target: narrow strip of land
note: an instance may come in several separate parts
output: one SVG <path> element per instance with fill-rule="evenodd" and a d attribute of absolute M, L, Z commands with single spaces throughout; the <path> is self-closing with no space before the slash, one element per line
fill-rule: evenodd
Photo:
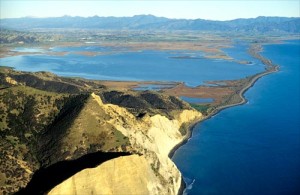
<path fill-rule="evenodd" d="M 249 54 L 258 59 L 266 66 L 265 69 L 265 71 L 257 74 L 250 77 L 249 82 L 244 85 L 240 90 L 238 94 L 241 99 L 241 101 L 239 102 L 226 105 L 217 107 L 215 111 L 211 114 L 213 115 L 226 108 L 243 104 L 247 102 L 247 101 L 244 96 L 244 93 L 255 84 L 256 81 L 262 77 L 267 75 L 278 71 L 279 70 L 279 66 L 272 63 L 271 60 L 268 59 L 259 54 L 262 52 L 262 48 L 261 45 L 252 45 L 250 49 L 249 50 Z"/>

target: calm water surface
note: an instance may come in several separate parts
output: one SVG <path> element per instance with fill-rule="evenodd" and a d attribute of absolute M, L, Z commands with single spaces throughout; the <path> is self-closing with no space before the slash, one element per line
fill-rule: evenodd
<path fill-rule="evenodd" d="M 12 66 L 19 70 L 30 71 L 50 71 L 62 76 L 77 76 L 92 79 L 106 80 L 145 81 L 179 81 L 184 82 L 190 86 L 196 86 L 202 84 L 206 81 L 217 80 L 239 79 L 263 71 L 264 67 L 260 62 L 251 66 L 247 65 L 243 65 L 235 62 L 223 60 L 216 60 L 199 58 L 204 54 L 200 52 L 184 51 L 138 51 L 124 52 L 125 48 L 116 51 L 116 48 L 96 46 L 82 46 L 80 47 L 56 47 L 51 49 L 51 51 L 58 52 L 70 52 L 66 55 L 62 56 L 55 56 L 44 53 L 37 55 L 24 55 L 2 58 L 0 60 L 0 65 L 5 66 Z M 239 58 L 244 59 L 247 51 L 246 46 L 241 50 L 238 45 L 225 53 L 239 56 Z M 81 51 L 106 52 L 105 55 L 89 56 L 80 55 L 75 53 Z M 171 57 L 185 56 L 198 57 L 193 59 L 177 58 Z M 27 48 L 15 48 L 19 51 L 38 50 Z M 256 59 L 250 57 L 253 61 Z M 239 54 L 235 54 L 238 50 Z"/>
<path fill-rule="evenodd" d="M 300 102 L 300 95 L 299 91 L 300 77 L 300 41 L 295 41 L 280 45 L 266 45 L 263 54 L 274 62 L 280 65 L 280 72 L 264 77 L 257 82 L 245 95 L 249 102 L 245 105 L 234 107 L 224 110 L 215 116 L 197 125 L 194 129 L 192 138 L 174 154 L 173 159 L 178 167 L 182 172 L 186 182 L 189 184 L 185 193 L 193 195 L 205 195 L 209 194 L 228 195 L 236 194 L 243 195 L 263 194 L 265 195 L 300 194 Z"/>
<path fill-rule="evenodd" d="M 179 98 L 189 103 L 197 103 L 195 104 L 200 103 L 211 103 L 215 100 L 211 98 L 195 98 L 183 96 L 182 96 Z"/>

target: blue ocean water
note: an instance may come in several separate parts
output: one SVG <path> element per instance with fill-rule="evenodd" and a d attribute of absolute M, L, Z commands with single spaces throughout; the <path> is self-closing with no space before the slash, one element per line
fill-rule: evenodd
<path fill-rule="evenodd" d="M 255 194 L 274 195 L 300 194 L 300 85 L 300 40 L 295 41 L 288 41 L 283 44 L 271 45 L 266 45 L 262 54 L 280 66 L 280 71 L 264 77 L 257 81 L 254 86 L 246 92 L 245 97 L 249 102 L 244 105 L 226 109 L 209 119 L 199 124 L 194 128 L 193 136 L 185 145 L 178 149 L 174 155 L 173 159 L 175 163 L 181 171 L 188 185 L 185 194 L 196 195 L 251 195 Z"/>
<path fill-rule="evenodd" d="M 56 47 L 51 49 L 51 51 L 65 51 L 70 53 L 63 56 L 55 56 L 44 53 L 37 55 L 23 55 L 1 58 L 0 65 L 14 67 L 18 70 L 29 71 L 49 71 L 62 76 L 77 76 L 91 79 L 108 80 L 143 81 L 177 81 L 184 82 L 190 86 L 197 86 L 204 83 L 205 81 L 239 79 L 263 71 L 264 67 L 260 62 L 251 66 L 240 64 L 236 62 L 225 60 L 216 60 L 201 58 L 202 53 L 193 51 L 139 51 L 123 52 L 124 48 L 114 52 L 115 48 L 96 46 L 83 46 L 79 47 Z M 94 56 L 83 56 L 73 52 L 87 51 L 104 52 L 105 54 Z M 238 51 L 245 56 L 247 52 L 246 48 L 240 49 L 237 44 L 237 48 L 233 48 L 227 52 L 230 55 Z M 192 59 L 174 58 L 180 56 L 188 56 L 197 57 Z M 20 52 L 23 48 L 17 48 Z"/>

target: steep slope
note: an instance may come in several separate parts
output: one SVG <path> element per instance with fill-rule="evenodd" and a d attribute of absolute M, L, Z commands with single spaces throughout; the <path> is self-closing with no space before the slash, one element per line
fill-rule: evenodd
<path fill-rule="evenodd" d="M 35 154 L 35 146 L 38 141 L 36 136 L 40 133 L 52 122 L 67 99 L 67 94 L 59 94 L 38 90 L 30 87 L 20 86 L 15 86 L 0 90 L 0 135 L 1 139 L 0 144 L 0 192 L 13 192 L 21 187 L 25 187 L 32 175 L 40 166 Z"/>
<path fill-rule="evenodd" d="M 128 150 L 139 155 L 118 158 L 104 163 L 93 169 L 84 170 L 64 182 L 53 189 L 50 193 L 57 194 L 61 193 L 70 194 L 82 193 L 86 194 L 90 192 L 104 194 L 117 194 L 125 191 L 146 194 L 177 194 L 181 184 L 181 174 L 168 156 L 172 148 L 182 141 L 184 137 L 179 130 L 184 123 L 190 123 L 201 118 L 201 114 L 194 110 L 173 111 L 172 115 L 175 119 L 169 119 L 165 116 L 157 114 L 153 116 L 145 115 L 141 118 L 138 118 L 129 112 L 128 110 L 117 105 L 103 103 L 99 96 L 92 94 L 91 97 L 98 103 L 100 112 L 104 112 L 110 119 L 103 122 L 109 124 L 124 135 L 129 138 L 130 148 L 125 148 Z M 112 175 L 112 182 L 100 182 L 96 178 L 105 179 L 104 175 Z M 85 188 L 87 180 L 86 176 L 88 176 L 89 186 L 93 186 L 96 188 Z M 121 177 L 123 182 L 115 185 L 120 179 Z M 134 170 L 126 169 L 129 167 L 135 167 Z M 124 164 L 125 167 L 116 166 Z M 140 174 L 136 173 L 138 169 Z"/>
<path fill-rule="evenodd" d="M 30 191 L 34 194 L 55 193 L 109 193 L 127 192 L 149 194 L 177 194 L 182 182 L 181 174 L 168 156 L 173 147 L 182 141 L 186 135 L 188 125 L 202 118 L 201 114 L 177 98 L 152 92 L 112 91 L 98 86 L 99 83 L 85 80 L 61 78 L 47 73 L 26 73 L 0 68 L 0 101 L 0 134 L 1 138 L 0 145 L 1 152 L 0 165 L 0 192 L 4 194 L 18 192 L 23 195 Z M 76 91 L 64 86 L 73 86 Z M 57 175 L 65 176 L 57 178 Z M 89 86 L 85 90 L 84 86 Z M 97 157 L 100 161 L 95 161 Z M 91 157 L 93 162 L 91 166 Z"/>
<path fill-rule="evenodd" d="M 77 96 L 72 100 L 68 106 L 66 103 L 65 108 L 56 119 L 48 128 L 45 132 L 38 137 L 40 138 L 38 157 L 43 166 L 47 166 L 63 160 L 73 160 L 91 152 L 102 151 L 106 152 L 111 151 L 126 151 L 126 147 L 128 144 L 128 139 L 122 133 L 115 129 L 113 125 L 108 122 L 112 117 L 104 112 L 106 111 L 101 107 L 99 105 L 94 97 L 88 94 L 85 95 Z"/>
<path fill-rule="evenodd" d="M 137 155 L 130 155 L 132 156 L 121 157 L 106 162 L 95 168 L 90 169 L 86 169 L 76 174 L 51 190 L 49 194 L 53 195 L 70 194 L 113 194 L 149 194 L 149 189 L 153 185 L 155 185 L 156 180 L 156 176 L 154 175 L 152 170 L 145 158 Z"/>

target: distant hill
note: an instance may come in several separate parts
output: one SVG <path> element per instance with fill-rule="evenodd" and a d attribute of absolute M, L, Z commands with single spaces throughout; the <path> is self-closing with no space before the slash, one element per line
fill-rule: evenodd
<path fill-rule="evenodd" d="M 260 17 L 248 19 L 238 19 L 227 21 L 217 21 L 198 19 L 172 19 L 150 15 L 137 15 L 132 17 L 101 17 L 97 16 L 91 17 L 73 17 L 69 16 L 45 18 L 33 18 L 29 17 L 9 19 L 0 19 L 0 28 L 19 29 L 26 29 L 28 30 L 36 28 L 73 28 L 119 30 L 189 30 L 212 31 L 248 32 L 256 32 L 260 33 L 271 32 L 300 33 L 300 18 L 272 17 Z"/>

